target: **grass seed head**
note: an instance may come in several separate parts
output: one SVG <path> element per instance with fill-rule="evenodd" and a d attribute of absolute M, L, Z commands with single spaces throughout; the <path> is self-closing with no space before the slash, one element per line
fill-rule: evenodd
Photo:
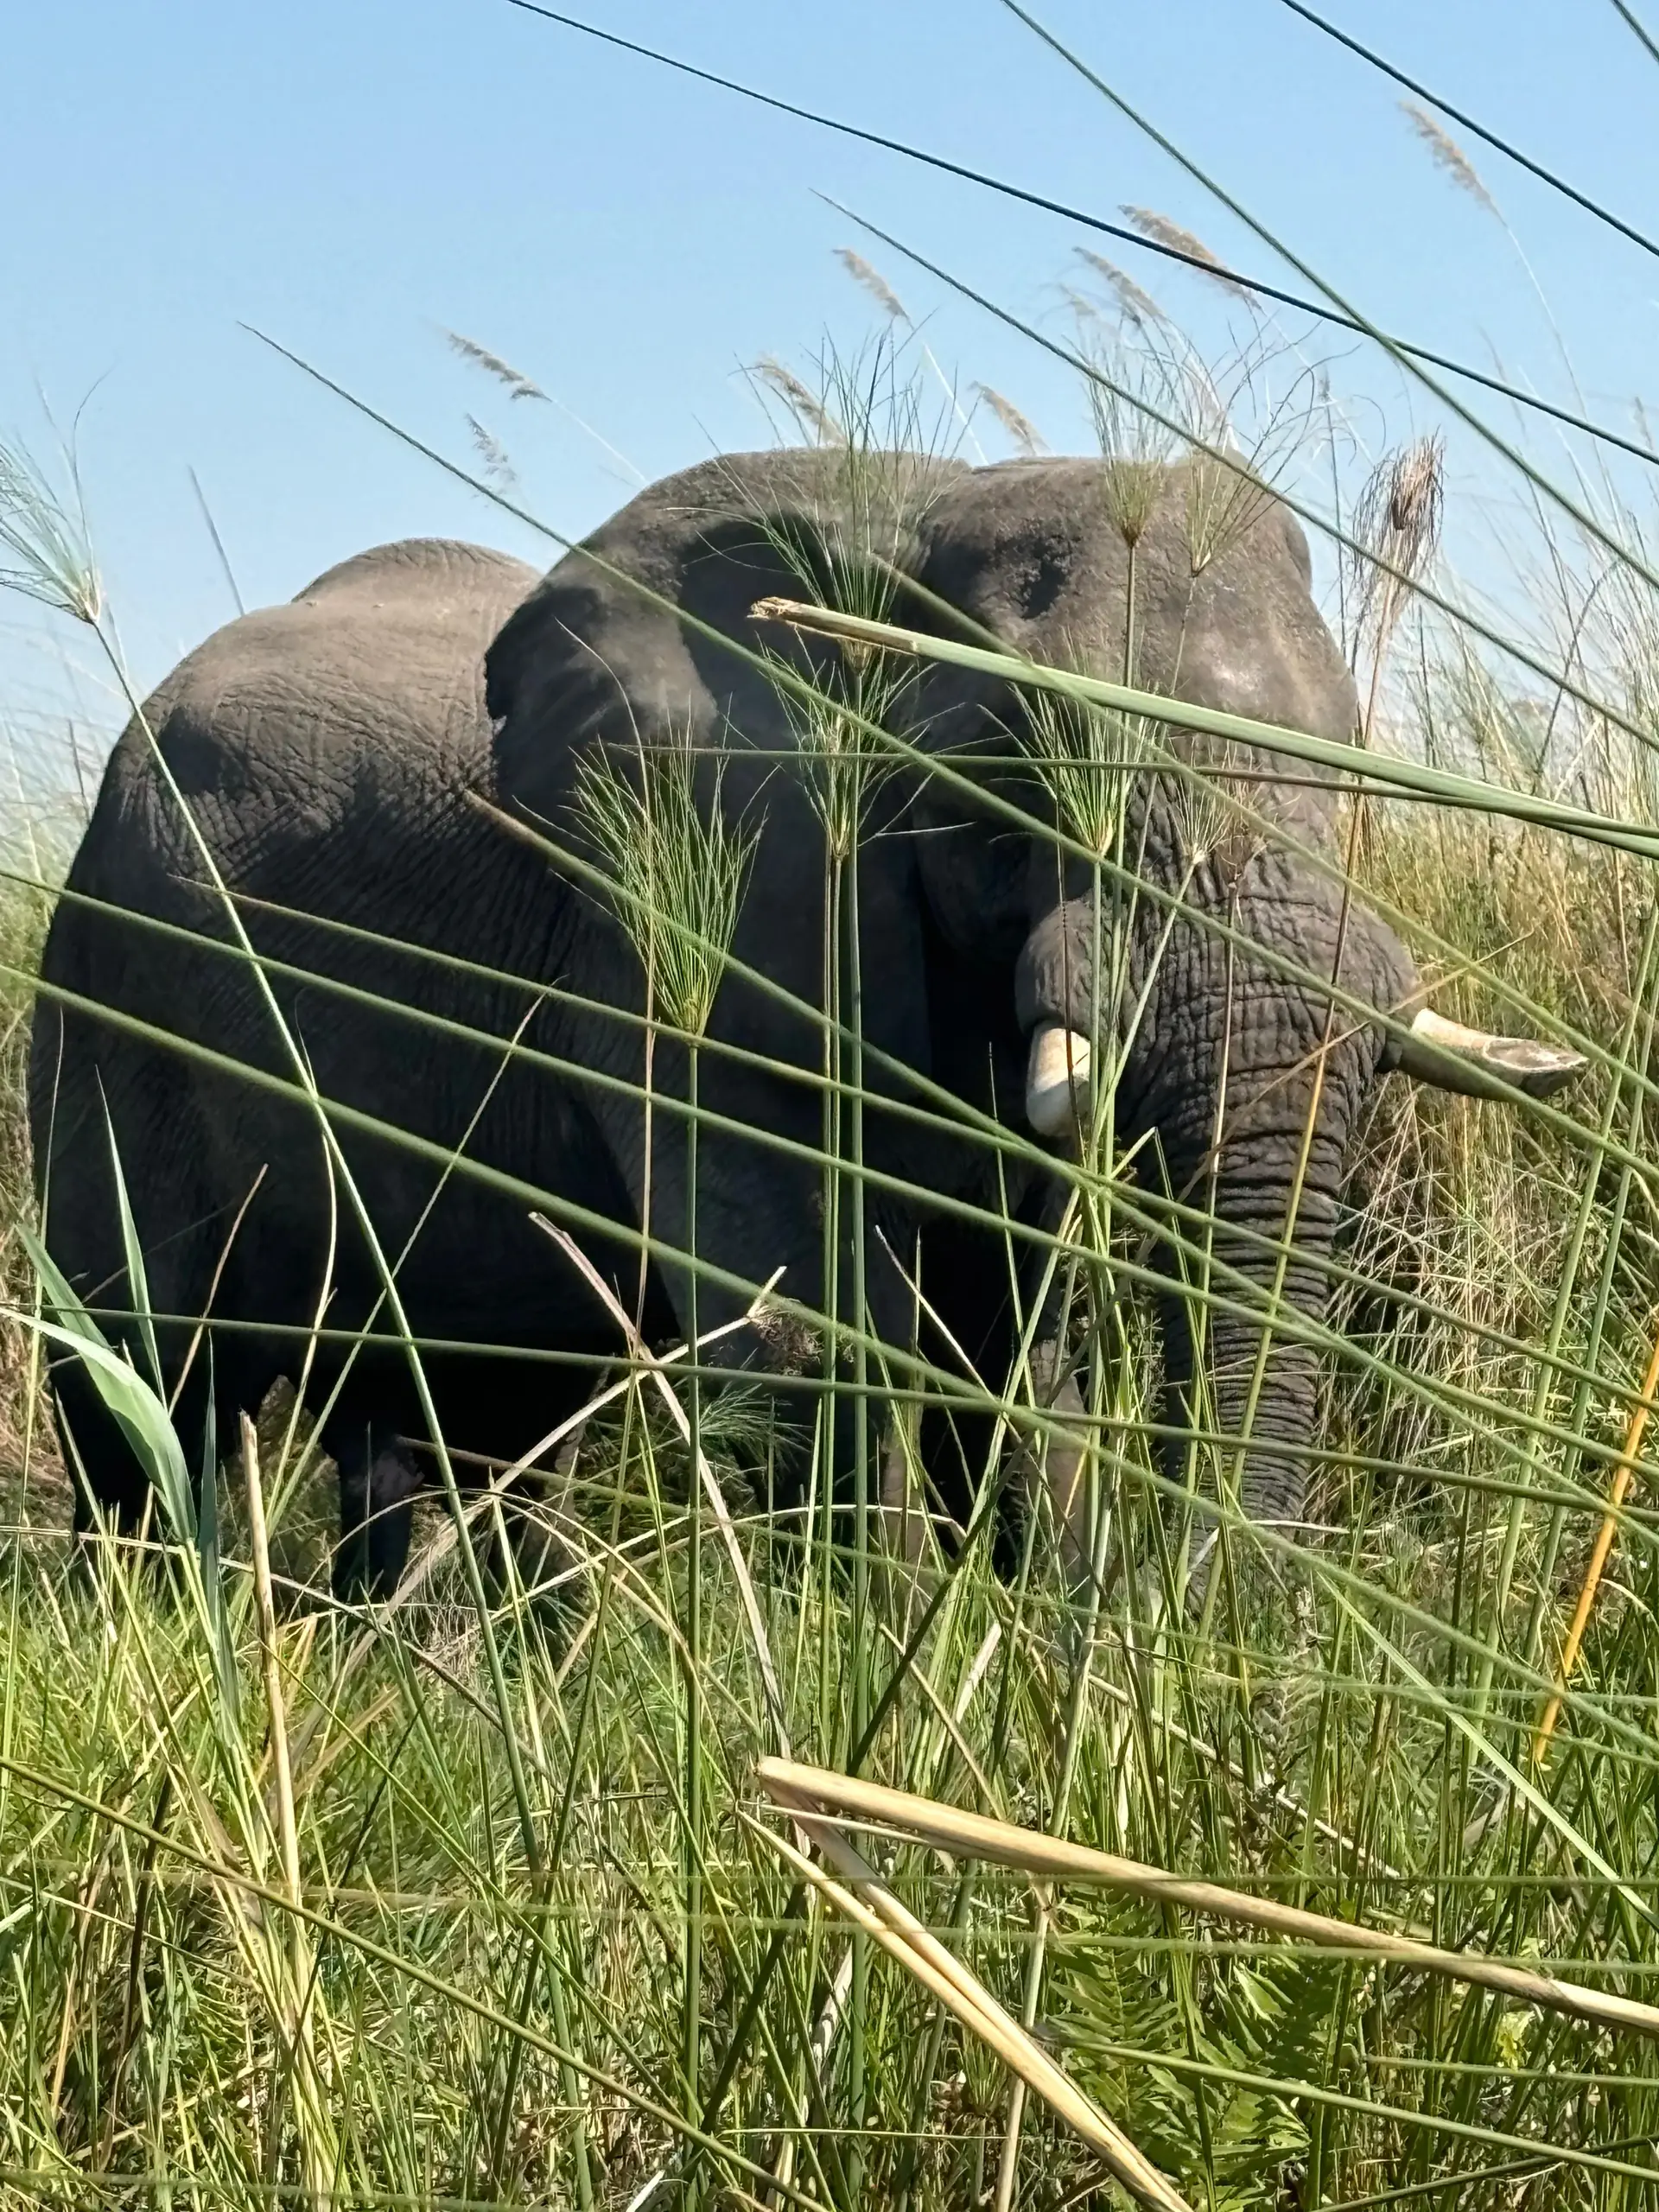
<path fill-rule="evenodd" d="M 1384 658 L 1415 582 L 1425 574 L 1440 541 L 1444 506 L 1444 443 L 1435 434 L 1384 455 L 1367 480 L 1356 507 L 1352 535 L 1357 550 L 1350 556 L 1356 658 L 1363 650 L 1376 665 Z"/>
<path fill-rule="evenodd" d="M 849 247 L 835 248 L 836 257 L 855 283 L 867 291 L 893 321 L 908 324 L 910 318 L 895 292 L 876 270 L 861 256 Z"/>
<path fill-rule="evenodd" d="M 67 493 L 60 495 L 26 448 L 0 444 L 0 556 L 10 556 L 0 569 L 0 588 L 10 589 L 88 626 L 97 626 L 104 608 L 103 586 L 91 544 L 79 477 L 72 454 L 67 461 Z"/>
<path fill-rule="evenodd" d="M 547 394 L 533 381 L 485 346 L 459 333 L 448 329 L 443 334 L 454 353 L 503 385 L 512 399 L 528 398 L 546 401 Z"/>
<path fill-rule="evenodd" d="M 846 442 L 847 432 L 822 401 L 817 397 L 799 377 L 772 354 L 764 354 L 753 364 L 751 373 L 783 401 L 800 428 L 822 445 L 841 445 Z"/>
<path fill-rule="evenodd" d="M 1124 313 L 1142 327 L 1163 323 L 1166 319 L 1154 300 L 1127 274 L 1105 257 L 1087 247 L 1076 248 L 1077 256 L 1107 283 Z"/>
<path fill-rule="evenodd" d="M 1126 205 L 1120 211 L 1142 236 L 1198 264 L 1224 289 L 1254 309 L 1255 301 L 1252 293 L 1227 270 L 1218 257 L 1194 234 L 1157 211 Z"/>
<path fill-rule="evenodd" d="M 474 445 L 479 454 L 485 476 L 501 491 L 512 491 L 518 487 L 518 478 L 506 449 L 477 418 L 469 413 L 465 416 Z"/>
<path fill-rule="evenodd" d="M 1004 395 L 982 382 L 972 387 L 989 409 L 1023 457 L 1035 458 L 1048 450 L 1046 442 L 1021 410 Z"/>
<path fill-rule="evenodd" d="M 588 755 L 578 765 L 577 810 L 608 868 L 617 911 L 645 969 L 656 1009 L 663 1018 L 690 1039 L 704 1035 L 740 914 L 759 830 L 732 825 L 722 808 L 723 759 L 701 779 L 694 734 L 688 728 L 649 745 L 637 738 L 631 761 L 603 749 Z"/>
<path fill-rule="evenodd" d="M 1412 101 L 1403 100 L 1398 104 L 1434 162 L 1462 190 L 1493 216 L 1500 215 L 1496 201 L 1464 151 L 1433 117 Z"/>
<path fill-rule="evenodd" d="M 1088 399 L 1104 471 L 1105 498 L 1109 518 L 1128 548 L 1133 550 L 1146 532 L 1164 489 L 1169 467 L 1179 458 L 1184 442 L 1179 428 L 1184 413 L 1179 364 L 1161 343 L 1128 344 L 1120 336 L 1104 343 L 1095 331 L 1080 332 L 1080 352 L 1089 368 Z"/>

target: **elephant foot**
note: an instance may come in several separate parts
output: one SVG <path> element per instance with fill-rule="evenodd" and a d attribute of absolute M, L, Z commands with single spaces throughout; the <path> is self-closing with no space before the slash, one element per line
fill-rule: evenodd
<path fill-rule="evenodd" d="M 586 1593 L 583 1555 L 565 1532 L 572 1526 L 571 1503 L 580 1440 L 573 1436 L 562 1446 L 550 1469 L 526 1469 L 484 1510 L 480 1563 L 488 1581 L 503 1595 L 528 1605 L 546 1623 L 563 1630 L 582 1609 Z"/>
<path fill-rule="evenodd" d="M 877 1528 L 886 1609 L 890 1621 L 905 1623 L 907 1634 L 912 1606 L 925 1584 L 931 1586 L 938 1562 L 938 1535 L 929 1510 L 924 1475 L 912 1427 L 896 1427 L 888 1437 L 880 1465 Z"/>
<path fill-rule="evenodd" d="M 1035 1345 L 1030 1356 L 1031 1383 L 1037 1408 L 1052 1417 L 1046 1430 L 1032 1433 L 1019 1447 L 1010 1475 L 1010 1488 L 1026 1513 L 1045 1516 L 1064 1604 L 1071 1612 L 1085 1599 L 1096 1571 L 1096 1502 L 1084 1399 L 1063 1345 L 1051 1339 Z"/>
<path fill-rule="evenodd" d="M 378 1440 L 372 1431 L 353 1427 L 344 1438 L 329 1438 L 340 1474 L 340 1538 L 334 1557 L 333 1581 L 335 1596 L 344 1603 L 383 1602 L 393 1595 L 408 1560 L 415 1497 L 423 1486 L 422 1474 L 409 1452 L 392 1440 Z"/>
<path fill-rule="evenodd" d="M 925 1479 L 912 1437 L 899 1429 L 890 1435 L 883 1454 L 880 1481 L 880 1521 L 881 1546 L 887 1557 L 912 1570 L 918 1568 L 928 1552 L 932 1529 L 925 1492 Z"/>

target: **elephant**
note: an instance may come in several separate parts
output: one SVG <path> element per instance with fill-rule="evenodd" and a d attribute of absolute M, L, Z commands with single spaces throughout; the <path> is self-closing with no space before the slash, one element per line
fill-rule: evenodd
<path fill-rule="evenodd" d="M 1217 1265 L 1318 1320 L 1348 1143 L 1370 1089 L 1391 1068 L 1461 1090 L 1548 1093 L 1579 1064 L 1561 1048 L 1463 1030 L 1428 1010 L 1405 947 L 1340 881 L 1337 789 L 1261 752 L 1207 762 L 1175 731 L 1121 775 L 1109 868 L 1053 834 L 1028 693 L 997 677 L 925 660 L 906 671 L 776 618 L 776 602 L 855 594 L 917 630 L 998 640 L 1008 650 L 1345 743 L 1357 728 L 1353 682 L 1315 607 L 1303 532 L 1267 488 L 1186 465 L 1144 474 L 1126 503 L 1121 463 L 1069 457 L 984 466 L 828 447 L 716 457 L 650 486 L 538 581 L 505 556 L 439 540 L 386 546 L 331 570 L 289 605 L 231 623 L 180 665 L 118 741 L 47 940 L 30 1062 L 30 1113 L 46 1245 L 77 1293 L 141 1360 L 115 1163 L 124 1176 L 162 1381 L 188 1456 L 287 1374 L 316 1409 L 341 1479 L 340 1593 L 384 1595 L 400 1577 L 435 1421 L 460 1470 L 518 1462 L 580 1407 L 632 1322 L 648 1344 L 718 1332 L 718 1364 L 756 1377 L 780 1408 L 774 1500 L 798 1507 L 811 1478 L 808 1382 L 830 1379 L 830 1471 L 868 1502 L 876 1487 L 870 1408 L 919 1358 L 1006 1382 L 1015 1337 L 1000 1207 L 1040 1240 L 1103 1055 L 1116 1052 L 1116 1141 L 1155 1159 L 1164 1190 L 1213 1210 Z M 697 1149 L 686 1143 L 692 1045 L 661 1020 L 652 964 L 602 881 L 582 792 L 596 760 L 625 779 L 670 757 L 687 762 L 696 805 L 741 828 L 743 889 L 696 1067 Z M 1306 1330 L 1272 1341 L 1237 1298 L 1196 1338 L 1175 1258 L 1165 1251 L 1164 1355 L 1173 1420 L 1201 1371 L 1214 1424 L 1239 1434 L 1243 1510 L 1264 1523 L 1300 1521 L 1318 1370 Z M 78 1522 L 143 1516 L 143 1473 L 80 1367 L 60 1359 L 53 1380 L 78 1467 Z M 894 741 L 856 787 L 857 838 L 843 850 L 824 798 L 851 714 L 868 712 Z M 1113 1038 L 1092 969 L 1110 880 L 1132 1027 Z M 974 1457 L 957 1425 L 923 1453 L 957 1518 Z M 822 1149 L 836 1098 L 856 1167 L 828 1206 Z M 998 1161 L 973 1132 L 997 1122 L 1031 1132 Z M 1040 1349 L 1056 1403 L 1068 1387 L 1058 1339 Z M 842 1344 L 812 1343 L 810 1313 L 837 1323 Z M 826 992 L 859 1019 L 826 1031 Z"/>

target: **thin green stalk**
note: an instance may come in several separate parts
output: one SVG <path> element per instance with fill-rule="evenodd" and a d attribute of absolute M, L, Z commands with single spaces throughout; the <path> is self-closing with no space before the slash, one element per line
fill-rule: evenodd
<path fill-rule="evenodd" d="M 702 1440 L 702 1393 L 696 1371 L 689 1377 L 687 1402 L 690 1462 L 687 1513 L 685 1758 L 686 1830 L 684 1874 L 685 1916 L 683 2038 L 688 2115 L 695 2125 L 701 2116 L 703 1873 L 707 1847 L 703 1795 L 703 1745 L 702 1500 L 700 1474 Z M 690 1112 L 686 1128 L 686 1247 L 695 1261 L 696 1251 L 698 1039 L 693 1035 L 687 1039 L 688 1088 Z M 697 1280 L 695 1266 L 687 1276 L 687 1341 L 694 1348 L 699 1341 Z"/>
<path fill-rule="evenodd" d="M 867 1270 L 867 1209 L 863 1168 L 862 969 L 859 893 L 859 855 L 855 838 L 845 879 L 845 923 L 850 1005 L 849 1147 L 855 1179 L 852 1192 L 853 1316 L 856 1332 L 853 1342 L 854 1513 L 852 1635 L 854 1663 L 851 1720 L 854 1747 L 863 1745 L 868 1733 L 874 1625 L 870 1614 L 869 1415 L 866 1332 L 870 1327 Z M 863 2159 L 858 2139 L 868 2119 L 867 2056 L 870 1959 L 868 1936 L 857 1928 L 851 1934 L 853 1966 L 849 2025 L 849 2125 L 854 2139 L 848 2155 L 849 2185 L 855 2202 L 862 2187 Z M 849 1770 L 858 1770 L 856 1747 Z M 853 820 L 857 821 L 861 802 L 855 798 Z"/>
<path fill-rule="evenodd" d="M 843 1061 L 845 1038 L 842 1003 L 842 960 L 844 868 L 826 823 L 825 838 L 824 1039 L 826 1087 L 824 1096 L 824 1151 L 822 1171 L 824 1201 L 823 1307 L 825 1321 L 822 1354 L 824 1390 L 817 1400 L 816 1471 L 820 1493 L 818 1579 L 819 1740 L 827 1748 L 839 1745 L 841 1730 L 835 1698 L 837 1679 L 834 1641 L 836 1554 L 835 1434 L 836 1401 L 832 1392 L 842 1349 L 841 1329 L 841 1236 L 844 1183 L 843 1126 L 847 1108 Z"/>
<path fill-rule="evenodd" d="M 1604 1161 L 1600 1150 L 1592 1150 L 1586 1162 L 1580 1205 L 1562 1262 L 1555 1300 L 1532 1399 L 1533 1418 L 1543 1421 L 1555 1380 L 1554 1366 L 1576 1300 L 1586 1242 L 1596 1207 Z M 1503 1635 L 1513 1579 L 1527 1520 L 1528 1499 L 1518 1491 L 1510 1503 L 1491 1600 L 1491 1620 L 1494 1644 Z M 1628 1059 L 1643 1020 L 1647 991 L 1659 946 L 1659 905 L 1650 913 L 1643 941 L 1630 1014 L 1621 1048 L 1620 1059 Z M 1611 1135 L 1623 1090 L 1617 1081 L 1609 1086 L 1599 1128 L 1604 1140 Z M 1496 1655 L 1482 1662 L 1476 1681 L 1477 1714 L 1483 1713 L 1491 1684 Z M 1535 1438 L 1529 1445 L 1518 1479 L 1526 1484 L 1539 1466 Z M 1574 1430 L 1582 1425 L 1582 1415 L 1571 1423 Z M 1639 1098 L 1633 1109 L 1640 1114 Z"/>

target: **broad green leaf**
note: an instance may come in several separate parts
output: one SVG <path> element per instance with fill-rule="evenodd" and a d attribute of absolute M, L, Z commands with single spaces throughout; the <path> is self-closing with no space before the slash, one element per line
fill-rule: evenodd
<path fill-rule="evenodd" d="M 20 1224 L 18 1235 L 40 1277 L 46 1301 L 60 1318 L 54 1323 L 20 1312 L 19 1321 L 80 1357 L 100 1398 L 137 1456 L 161 1500 L 170 1537 L 178 1541 L 194 1541 L 196 1519 L 191 1486 L 179 1440 L 164 1402 L 130 1363 L 111 1348 L 75 1292 L 36 1236 Z"/>

